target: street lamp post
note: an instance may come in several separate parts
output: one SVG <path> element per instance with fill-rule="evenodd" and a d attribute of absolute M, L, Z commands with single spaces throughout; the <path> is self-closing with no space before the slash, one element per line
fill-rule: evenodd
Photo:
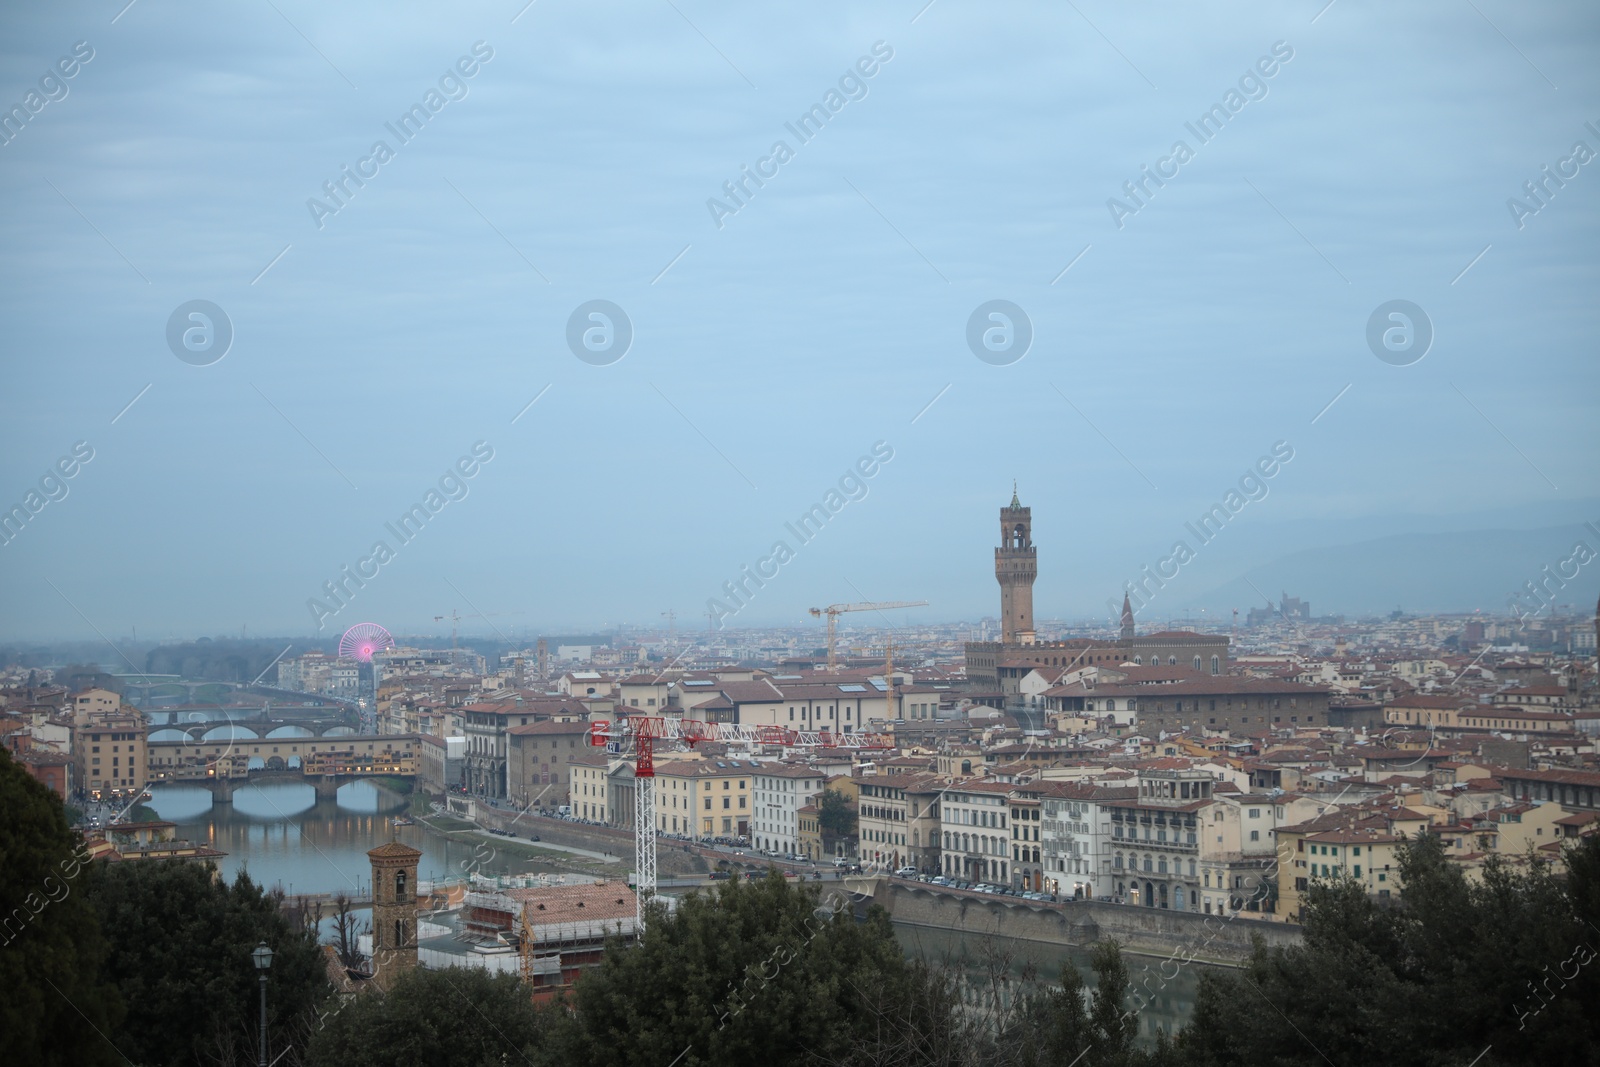
<path fill-rule="evenodd" d="M 272 961 L 273 951 L 264 941 L 252 951 L 251 955 L 258 973 L 260 990 L 260 1015 L 258 1067 L 267 1067 L 267 1020 L 266 995 L 268 972 Z"/>

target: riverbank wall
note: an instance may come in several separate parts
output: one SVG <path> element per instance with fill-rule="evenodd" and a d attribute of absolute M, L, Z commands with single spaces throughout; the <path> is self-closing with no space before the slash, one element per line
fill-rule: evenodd
<path fill-rule="evenodd" d="M 1252 939 L 1259 936 L 1268 947 L 1298 944 L 1302 938 L 1299 925 L 1251 918 L 1208 915 L 1094 901 L 1072 901 L 1057 904 L 962 891 L 886 878 L 875 878 L 869 894 L 899 924 L 951 931 L 976 937 L 988 936 L 1047 945 L 1085 948 L 1099 941 L 1116 940 L 1126 952 L 1237 967 L 1252 952 Z M 864 893 L 866 886 L 852 887 Z"/>

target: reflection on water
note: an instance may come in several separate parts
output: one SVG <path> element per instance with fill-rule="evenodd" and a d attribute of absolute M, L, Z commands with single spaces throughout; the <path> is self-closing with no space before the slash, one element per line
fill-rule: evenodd
<path fill-rule="evenodd" d="M 1092 990 L 1098 980 L 1091 967 L 1089 950 L 1073 946 L 1058 947 L 1018 940 L 894 923 L 895 932 L 907 956 L 950 968 L 958 974 L 963 1002 L 975 1010 L 997 1003 L 1003 1011 L 1031 991 L 1058 985 L 1062 966 L 1075 965 L 1087 990 Z M 1176 960 L 1123 953 L 1129 976 L 1128 1009 L 1138 1009 L 1137 1022 L 1140 1043 L 1153 1043 L 1158 1028 L 1171 1034 L 1187 1022 L 1193 1010 L 1201 965 L 1192 963 L 1180 969 Z"/>
<path fill-rule="evenodd" d="M 229 853 L 218 865 L 230 881 L 238 870 L 247 868 L 252 879 L 267 887 L 281 885 L 287 893 L 355 893 L 366 890 L 371 872 L 366 851 L 389 840 L 399 840 L 423 851 L 418 873 L 423 880 L 460 880 L 469 871 L 491 874 L 555 871 L 547 864 L 512 856 L 493 838 L 462 834 L 444 836 L 420 825 L 394 827 L 392 819 L 405 813 L 406 799 L 382 790 L 369 781 L 358 781 L 340 788 L 337 799 L 318 800 L 311 785 L 292 782 L 263 783 L 236 790 L 233 805 L 213 804 L 208 789 L 179 785 L 155 785 L 149 806 L 163 819 L 179 824 L 176 835 Z"/>

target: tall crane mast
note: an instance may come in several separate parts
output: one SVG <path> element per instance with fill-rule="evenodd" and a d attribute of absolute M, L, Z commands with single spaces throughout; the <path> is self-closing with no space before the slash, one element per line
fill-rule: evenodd
<path fill-rule="evenodd" d="M 657 885 L 654 747 L 658 741 L 677 741 L 691 746 L 705 741 L 734 742 L 760 747 L 769 746 L 864 749 L 894 749 L 893 738 L 879 734 L 857 733 L 838 734 L 827 731 L 798 731 L 776 726 L 722 723 L 644 716 L 628 716 L 610 720 L 595 720 L 589 724 L 589 745 L 606 748 L 609 753 L 625 756 L 631 751 L 635 759 L 636 928 L 639 939 L 644 935 L 646 902 L 656 894 Z"/>
<path fill-rule="evenodd" d="M 893 661 L 894 644 L 892 635 L 886 640 L 884 677 L 886 702 L 885 709 L 885 718 L 891 722 L 899 718 L 895 713 L 895 701 L 896 697 Z"/>
<path fill-rule="evenodd" d="M 810 608 L 809 613 L 815 617 L 827 616 L 827 634 L 828 666 L 830 670 L 836 669 L 836 628 L 837 616 L 843 613 L 874 610 L 878 611 L 926 606 L 928 602 L 923 600 L 912 602 L 870 602 L 834 604 L 824 608 Z"/>
<path fill-rule="evenodd" d="M 448 615 L 433 616 L 434 621 L 441 621 L 447 618 L 452 621 L 452 651 L 458 647 L 458 625 L 460 620 L 465 619 L 480 618 L 484 619 L 522 613 L 518 612 L 503 612 L 477 613 L 466 615 L 462 615 L 455 609 Z"/>

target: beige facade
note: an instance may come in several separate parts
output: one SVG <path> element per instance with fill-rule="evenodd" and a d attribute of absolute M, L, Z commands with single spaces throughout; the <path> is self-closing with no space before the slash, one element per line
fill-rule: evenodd
<path fill-rule="evenodd" d="M 859 855 L 863 867 L 892 872 L 911 864 L 908 789 L 918 784 L 913 776 L 893 775 L 863 776 L 856 780 L 859 793 L 858 810 Z"/>
<path fill-rule="evenodd" d="M 506 732 L 508 797 L 523 807 L 551 808 L 570 803 L 569 765 L 571 760 L 594 751 L 588 744 L 588 724 L 583 722 L 564 722 L 544 721 L 509 727 Z"/>
<path fill-rule="evenodd" d="M 1199 859 L 1200 816 L 1211 806 L 1213 781 L 1209 773 L 1192 770 L 1154 770 L 1141 772 L 1135 800 L 1109 802 L 1112 828 L 1112 873 L 1116 895 L 1142 906 L 1183 911 L 1201 911 Z"/>
<path fill-rule="evenodd" d="M 610 759 L 603 753 L 590 752 L 575 756 L 569 761 L 571 809 L 573 816 L 613 826 L 609 801 L 608 774 Z"/>
<path fill-rule="evenodd" d="M 1215 793 L 1211 806 L 1199 813 L 1200 831 L 1201 910 L 1207 914 L 1230 914 L 1261 911 L 1265 900 L 1264 880 L 1273 871 L 1276 854 L 1276 807 L 1270 795 Z"/>
<path fill-rule="evenodd" d="M 149 767 L 148 747 L 143 716 L 134 708 L 102 710 L 77 712 L 73 729 L 74 785 L 93 794 L 138 793 L 146 786 Z"/>
<path fill-rule="evenodd" d="M 662 832 L 685 834 L 695 837 L 749 836 L 752 813 L 752 782 L 761 765 L 749 760 L 707 760 L 658 762 L 655 767 L 657 828 Z"/>

